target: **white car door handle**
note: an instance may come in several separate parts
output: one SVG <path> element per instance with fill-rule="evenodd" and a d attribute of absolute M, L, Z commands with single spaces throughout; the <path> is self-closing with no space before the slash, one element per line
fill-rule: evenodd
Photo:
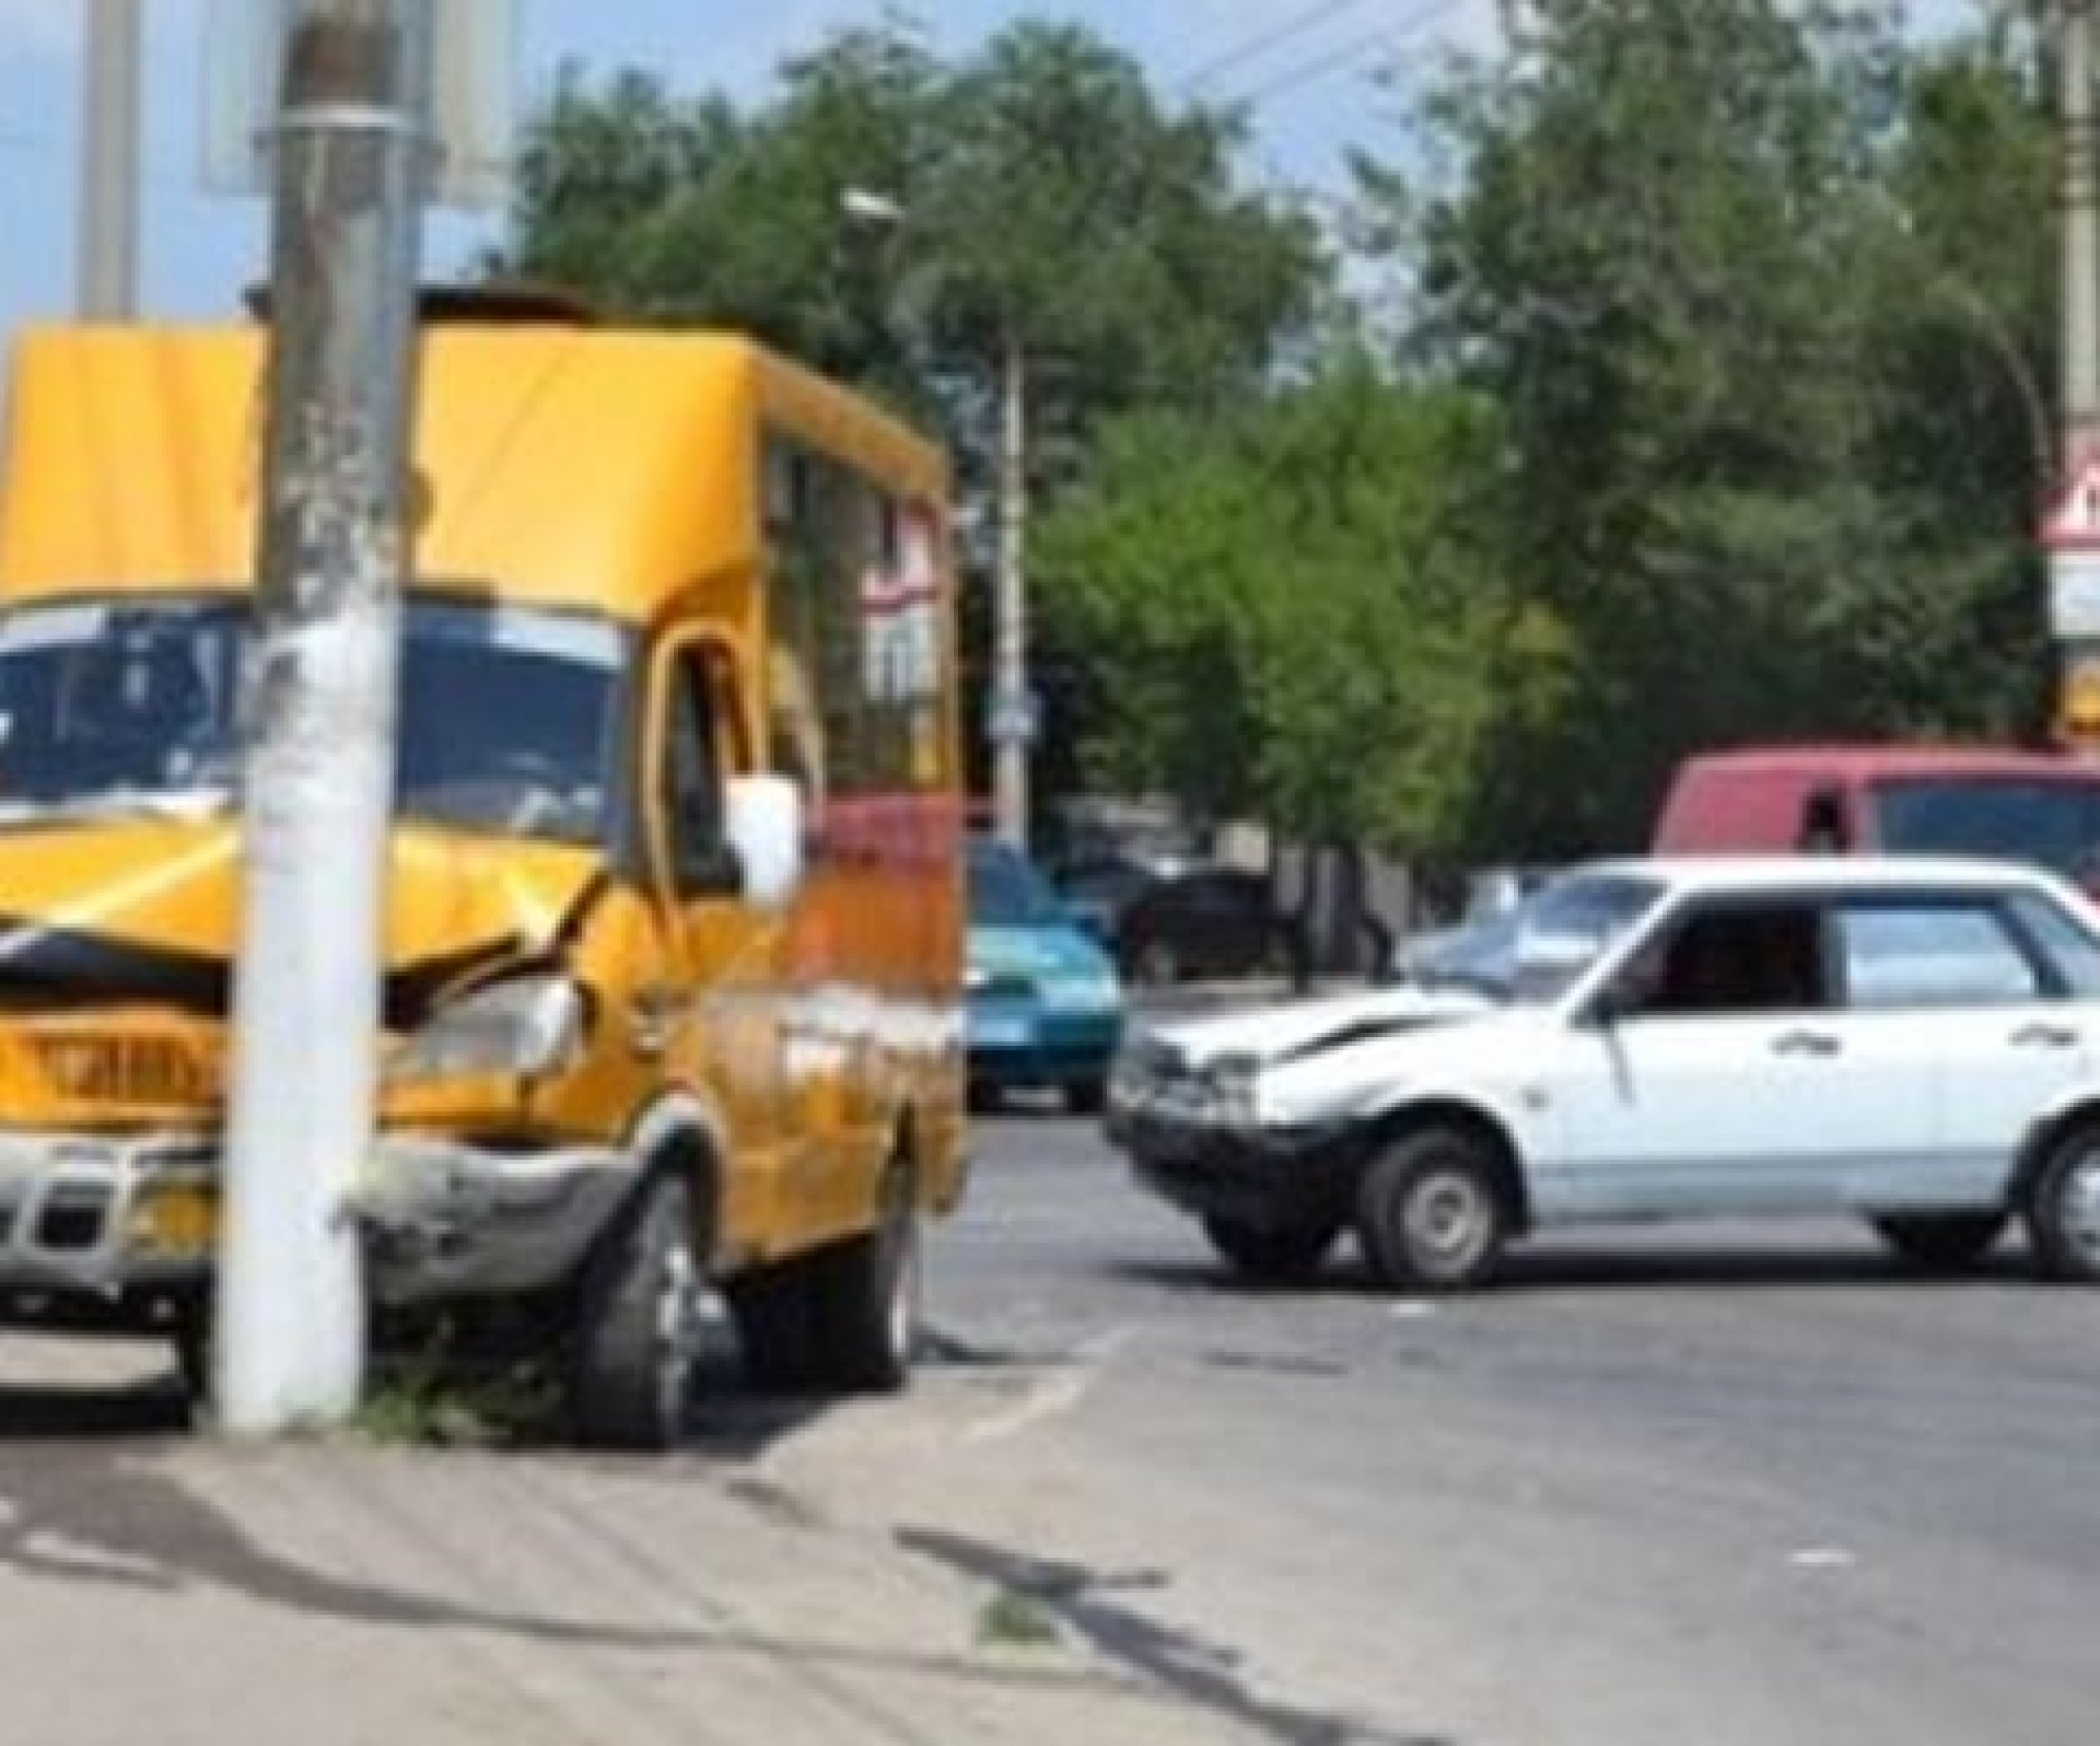
<path fill-rule="evenodd" d="M 1775 1054 L 1789 1056 L 1832 1057 L 1842 1052 L 1839 1039 L 1831 1034 L 1798 1029 L 1784 1033 L 1774 1039 L 1771 1046 Z"/>
<path fill-rule="evenodd" d="M 2025 1026 L 2013 1034 L 2010 1041 L 2016 1047 L 2031 1049 L 2067 1049 L 2077 1047 L 2082 1040 L 2080 1032 L 2070 1027 L 2045 1023 L 2036 1023 Z"/>

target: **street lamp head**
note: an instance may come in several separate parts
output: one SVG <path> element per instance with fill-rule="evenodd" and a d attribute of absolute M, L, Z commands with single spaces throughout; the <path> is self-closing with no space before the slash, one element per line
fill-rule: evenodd
<path fill-rule="evenodd" d="M 866 222 L 889 225 L 901 225 L 906 216 L 906 207 L 892 196 L 855 186 L 845 189 L 839 198 L 842 210 L 849 217 Z"/>

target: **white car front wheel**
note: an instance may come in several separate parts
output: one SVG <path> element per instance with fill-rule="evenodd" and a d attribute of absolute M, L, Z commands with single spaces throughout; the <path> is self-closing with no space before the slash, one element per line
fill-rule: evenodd
<path fill-rule="evenodd" d="M 1470 1289 L 1486 1279 L 1498 1260 L 1511 1222 L 1500 1163 L 1484 1141 L 1459 1127 L 1435 1127 L 1404 1136 L 1379 1149 L 1366 1168 L 1358 1192 L 1358 1223 L 1365 1253 L 1379 1283 L 1392 1289 L 1443 1292 Z"/>

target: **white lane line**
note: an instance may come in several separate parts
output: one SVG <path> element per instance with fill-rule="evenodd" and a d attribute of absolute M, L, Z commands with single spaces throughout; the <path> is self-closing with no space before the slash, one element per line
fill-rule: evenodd
<path fill-rule="evenodd" d="M 1038 1380 L 1015 1404 L 971 1423 L 963 1431 L 963 1442 L 975 1445 L 1007 1440 L 1072 1412 L 1083 1403 L 1109 1363 L 1129 1341 L 1129 1330 L 1117 1330 L 1081 1344 L 1063 1370 Z"/>
<path fill-rule="evenodd" d="M 1858 1555 L 1848 1549 L 1834 1546 L 1812 1546 L 1795 1549 L 1788 1555 L 1787 1563 L 1794 1568 L 1807 1570 L 1848 1570 L 1856 1567 L 1859 1561 Z"/>

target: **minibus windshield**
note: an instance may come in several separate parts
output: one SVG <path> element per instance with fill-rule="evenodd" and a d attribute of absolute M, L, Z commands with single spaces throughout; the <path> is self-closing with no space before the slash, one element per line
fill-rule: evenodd
<path fill-rule="evenodd" d="M 247 614 L 237 601 L 132 599 L 34 606 L 0 615 L 0 824 L 135 815 L 206 816 L 229 808 L 237 795 L 241 768 L 240 679 Z M 624 635 L 609 623 L 585 616 L 490 605 L 418 601 L 404 612 L 395 804 L 400 816 L 490 834 L 589 842 L 604 833 L 626 653 Z"/>

